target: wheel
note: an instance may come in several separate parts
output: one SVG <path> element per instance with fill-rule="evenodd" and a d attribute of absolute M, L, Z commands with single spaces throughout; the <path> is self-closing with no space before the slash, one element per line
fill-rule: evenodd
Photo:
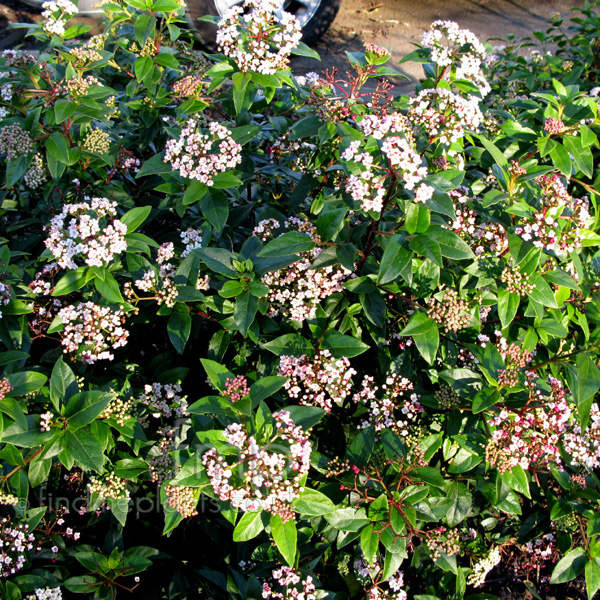
<path fill-rule="evenodd" d="M 283 9 L 295 15 L 300 22 L 303 33 L 303 42 L 310 44 L 319 40 L 329 28 L 338 13 L 342 0 L 283 0 Z M 199 31 L 205 44 L 214 49 L 217 26 L 197 20 L 201 17 L 209 15 L 222 16 L 233 6 L 241 4 L 242 0 L 187 0 L 186 16 L 194 28 Z"/>

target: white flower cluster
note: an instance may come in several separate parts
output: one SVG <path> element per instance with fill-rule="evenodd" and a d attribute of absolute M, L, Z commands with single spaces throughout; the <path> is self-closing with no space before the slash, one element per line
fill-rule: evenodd
<path fill-rule="evenodd" d="M 410 421 L 414 421 L 423 410 L 420 400 L 420 396 L 413 392 L 413 384 L 407 379 L 399 375 L 391 375 L 386 378 L 386 382 L 382 386 L 382 397 L 378 398 L 378 387 L 374 383 L 373 377 L 368 375 L 363 378 L 361 390 L 352 397 L 354 403 L 364 403 L 367 407 L 367 413 L 362 415 L 361 430 L 374 425 L 376 431 L 390 429 L 395 433 L 404 437 L 408 436 L 410 432 Z"/>
<path fill-rule="evenodd" d="M 49 234 L 44 243 L 57 261 L 60 267 L 68 269 L 77 269 L 78 265 L 74 259 L 80 258 L 85 265 L 101 267 L 108 265 L 116 255 L 126 250 L 127 244 L 124 236 L 127 232 L 127 227 L 123 222 L 116 218 L 116 211 L 117 203 L 104 198 L 86 198 L 83 202 L 64 206 L 60 214 L 55 216 L 50 222 L 48 229 Z"/>
<path fill-rule="evenodd" d="M 65 352 L 79 353 L 82 362 L 93 363 L 99 360 L 113 360 L 114 356 L 110 350 L 126 345 L 129 333 L 124 327 L 125 317 L 122 308 L 116 310 L 89 302 L 66 306 L 60 310 L 57 316 L 64 322 L 64 329 L 62 333 L 62 344 Z"/>
<path fill-rule="evenodd" d="M 3 518 L 0 522 L 0 576 L 4 577 L 8 577 L 23 567 L 26 561 L 26 553 L 33 548 L 34 536 L 28 532 L 28 525 L 12 525 L 11 521 L 7 518 Z"/>
<path fill-rule="evenodd" d="M 523 240 L 532 242 L 534 246 L 550 251 L 563 256 L 580 248 L 582 243 L 581 232 L 590 216 L 588 199 L 571 197 L 558 175 L 550 175 L 537 177 L 535 182 L 540 185 L 543 195 L 540 208 L 532 208 L 530 216 L 519 218 L 520 225 L 514 230 Z"/>
<path fill-rule="evenodd" d="M 289 63 L 289 55 L 302 39 L 301 25 L 293 14 L 281 11 L 281 2 L 274 0 L 245 0 L 242 6 L 234 6 L 228 10 L 219 23 L 216 39 L 219 49 L 228 57 L 234 60 L 241 71 L 252 71 L 264 74 L 274 74 L 279 70 L 287 70 Z"/>
<path fill-rule="evenodd" d="M 43 25 L 45 30 L 52 35 L 63 36 L 66 30 L 65 26 L 71 16 L 78 13 L 78 8 L 74 3 L 69 0 L 51 0 L 43 3 L 42 6 L 43 10 L 42 15 L 46 20 Z"/>
<path fill-rule="evenodd" d="M 352 376 L 356 374 L 347 357 L 334 358 L 328 350 L 319 350 L 313 360 L 305 354 L 299 357 L 281 355 L 278 375 L 288 378 L 285 387 L 290 398 L 299 399 L 301 405 L 318 406 L 330 413 L 333 403 L 342 404 L 344 400 L 350 393 L 352 385 Z"/>
<path fill-rule="evenodd" d="M 35 594 L 28 595 L 26 600 L 62 600 L 62 593 L 59 587 L 53 588 L 48 587 L 44 588 L 39 588 L 35 590 Z"/>
<path fill-rule="evenodd" d="M 577 466 L 582 465 L 589 469 L 596 469 L 600 464 L 600 407 L 595 402 L 591 407 L 589 424 L 583 433 L 580 424 L 574 420 L 562 437 L 562 444 L 566 452 L 570 455 L 573 465 Z"/>
<path fill-rule="evenodd" d="M 336 292 L 344 291 L 343 282 L 355 275 L 343 266 L 329 266 L 311 270 L 312 261 L 322 252 L 322 248 L 314 248 L 313 250 L 298 254 L 300 260 L 284 269 L 264 274 L 260 281 L 269 287 L 268 299 L 270 303 L 268 316 L 283 315 L 297 321 L 314 318 L 319 302 Z M 308 233 L 317 244 L 321 242 L 314 225 L 307 220 L 295 217 L 291 217 L 282 224 L 273 218 L 260 221 L 252 233 L 264 241 L 272 239 L 278 229 L 293 230 Z"/>
<path fill-rule="evenodd" d="M 457 141 L 465 135 L 465 130 L 477 130 L 483 121 L 483 116 L 480 110 L 478 101 L 474 98 L 468 100 L 444 88 L 424 89 L 414 98 L 410 100 L 409 120 L 422 127 L 432 141 L 437 137 L 442 144 L 449 145 Z"/>
<path fill-rule="evenodd" d="M 179 139 L 172 139 L 167 142 L 164 162 L 170 162 L 173 168 L 183 177 L 196 180 L 208 186 L 213 186 L 213 178 L 216 174 L 228 171 L 235 168 L 241 161 L 241 146 L 234 141 L 228 128 L 217 122 L 209 123 L 209 133 L 203 133 L 199 128 L 199 122 L 192 118 L 188 120 L 180 135 Z"/>
<path fill-rule="evenodd" d="M 230 501 L 233 508 L 238 508 L 246 512 L 258 511 L 262 508 L 287 520 L 294 518 L 295 514 L 291 504 L 304 491 L 300 484 L 301 477 L 309 471 L 312 446 L 307 433 L 301 427 L 296 425 L 287 411 L 281 411 L 273 414 L 275 425 L 273 436 L 262 448 L 240 423 L 233 423 L 227 426 L 223 433 L 228 444 L 233 447 L 234 452 L 223 456 L 214 447 L 202 455 L 202 462 L 210 479 L 211 486 L 221 501 Z M 278 452 L 274 451 L 273 446 L 277 439 Z"/>
<path fill-rule="evenodd" d="M 45 168 L 43 159 L 39 153 L 36 153 L 33 158 L 24 176 L 24 181 L 27 187 L 33 190 L 40 187 L 47 179 L 47 172 Z"/>
<path fill-rule="evenodd" d="M 266 600 L 272 599 L 279 600 L 316 600 L 317 597 L 315 593 L 316 589 L 313 579 L 309 574 L 304 580 L 298 571 L 288 567 L 283 566 L 272 571 L 272 578 L 277 589 L 267 582 L 263 583 L 262 590 L 262 598 Z"/>
<path fill-rule="evenodd" d="M 498 546 L 490 550 L 487 556 L 482 559 L 475 564 L 467 580 L 467 585 L 472 585 L 475 587 L 480 587 L 485 581 L 487 575 L 501 560 L 501 555 Z"/>
<path fill-rule="evenodd" d="M 475 34 L 468 30 L 460 28 L 456 22 L 439 20 L 432 23 L 430 30 L 424 33 L 422 39 L 423 46 L 431 49 L 431 59 L 439 66 L 443 68 L 453 66 L 456 78 L 470 81 L 479 87 L 481 94 L 485 97 L 490 91 L 490 86 L 483 73 L 482 66 L 488 57 L 484 46 L 479 40 Z"/>
<path fill-rule="evenodd" d="M 416 149 L 412 130 L 405 116 L 399 113 L 393 113 L 380 116 L 366 115 L 358 124 L 366 136 L 370 136 L 377 140 L 382 140 L 381 149 L 386 158 L 386 165 L 379 177 L 375 171 L 377 167 L 373 156 L 368 152 L 360 152 L 361 142 L 357 140 L 353 141 L 341 155 L 342 159 L 356 163 L 361 166 L 362 172 L 358 175 L 351 174 L 344 186 L 355 202 L 360 202 L 362 210 L 381 212 L 386 191 L 384 185 L 390 169 L 403 181 L 405 189 L 414 190 L 417 185 L 428 173 L 427 167 L 423 165 L 423 161 Z M 425 202 L 433 193 L 434 189 L 423 184 L 416 191 L 416 201 Z"/>
<path fill-rule="evenodd" d="M 180 418 L 188 415 L 188 404 L 185 396 L 181 396 L 182 387 L 178 384 L 161 384 L 156 382 L 150 385 L 146 384 L 144 387 L 144 393 L 140 396 L 139 400 L 141 404 L 147 406 L 153 418 Z"/>

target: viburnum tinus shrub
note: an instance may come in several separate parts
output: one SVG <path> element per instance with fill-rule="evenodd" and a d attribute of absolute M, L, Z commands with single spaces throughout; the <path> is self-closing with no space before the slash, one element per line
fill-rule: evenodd
<path fill-rule="evenodd" d="M 512 592 L 566 598 L 572 581 L 592 598 L 600 586 L 598 498 L 600 456 L 598 262 L 598 158 L 597 5 L 590 5 L 569 20 L 554 15 L 537 53 L 521 52 L 531 41 L 493 49 L 453 22 L 435 22 L 411 57 L 423 63 L 425 77 L 410 95 L 391 95 L 389 51 L 366 42 L 364 53 L 349 53 L 350 72 L 293 75 L 289 54 L 315 55 L 299 41 L 298 23 L 270 2 L 249 1 L 222 17 L 217 55 L 197 51 L 177 0 L 107 2 L 104 34 L 80 40 L 86 29 L 67 24 L 75 5 L 59 0 L 47 4 L 44 21 L 30 30 L 44 47 L 37 56 L 11 49 L 0 57 L 0 343 L 0 511 L 1 595 L 12 600 L 78 597 L 217 598 L 495 598 Z"/>

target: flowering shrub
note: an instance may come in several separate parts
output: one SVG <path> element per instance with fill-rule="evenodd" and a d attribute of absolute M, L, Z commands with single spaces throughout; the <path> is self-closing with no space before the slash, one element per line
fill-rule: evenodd
<path fill-rule="evenodd" d="M 45 4 L 44 22 L 30 29 L 43 47 L 39 57 L 11 49 L 0 55 L 0 597 L 11 600 L 95 597 L 280 599 L 355 598 L 479 599 L 515 593 L 564 598 L 585 587 L 590 600 L 600 587 L 599 228 L 598 6 L 587 7 L 569 22 L 557 15 L 537 38 L 493 48 L 453 22 L 435 22 L 412 57 L 424 64 L 424 78 L 412 95 L 391 95 L 389 51 L 366 42 L 364 53 L 349 53 L 351 72 L 296 75 L 288 68 L 290 54 L 315 55 L 300 42 L 297 22 L 269 0 L 231 9 L 221 20 L 217 55 L 197 51 L 180 0 L 115 0 L 102 3 L 108 20 L 103 34 L 81 41 L 86 27 L 68 24 L 75 5 L 58 0 Z"/>

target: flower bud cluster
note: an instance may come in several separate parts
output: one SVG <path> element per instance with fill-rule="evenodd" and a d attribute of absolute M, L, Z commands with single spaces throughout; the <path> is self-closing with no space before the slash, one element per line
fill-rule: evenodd
<path fill-rule="evenodd" d="M 201 77 L 194 73 L 195 74 L 187 75 L 180 80 L 174 83 L 172 88 L 174 95 L 180 98 L 188 98 L 197 97 L 199 93 L 201 93 L 204 82 Z"/>
<path fill-rule="evenodd" d="M 125 316 L 122 308 L 114 309 L 104 306 L 100 306 L 89 301 L 72 305 L 67 305 L 59 311 L 58 316 L 64 323 L 64 329 L 61 333 L 64 352 L 77 353 L 83 362 L 93 363 L 99 360 L 113 360 L 114 356 L 110 349 L 115 349 L 126 345 L 129 334 L 123 326 L 125 322 Z"/>
<path fill-rule="evenodd" d="M 214 447 L 202 455 L 202 462 L 210 479 L 211 486 L 221 501 L 230 501 L 232 507 L 246 512 L 264 509 L 271 513 L 280 515 L 284 521 L 296 517 L 291 504 L 304 491 L 300 484 L 300 478 L 309 471 L 312 446 L 307 433 L 301 427 L 296 425 L 287 411 L 280 411 L 273 414 L 275 422 L 275 430 L 272 437 L 263 447 L 259 446 L 255 437 L 249 434 L 240 423 L 232 423 L 224 431 L 226 441 L 237 451 L 233 454 L 228 453 L 223 457 Z"/>
<path fill-rule="evenodd" d="M 382 47 L 370 42 L 365 42 L 364 47 L 366 52 L 372 54 L 375 58 L 379 59 L 388 58 L 392 55 L 389 49 Z"/>
<path fill-rule="evenodd" d="M 175 485 L 167 485 L 162 487 L 167 497 L 169 505 L 178 512 L 185 518 L 187 518 L 198 515 L 196 508 L 198 500 L 195 488 Z"/>
<path fill-rule="evenodd" d="M 563 121 L 559 119 L 555 119 L 549 116 L 544 123 L 544 128 L 549 135 L 558 135 L 564 131 L 566 127 Z"/>
<path fill-rule="evenodd" d="M 298 571 L 286 566 L 282 566 L 272 571 L 272 584 L 265 582 L 262 587 L 262 598 L 266 600 L 272 599 L 279 600 L 316 600 L 316 588 L 312 577 L 308 574 L 304 580 Z"/>
<path fill-rule="evenodd" d="M 79 98 L 86 95 L 91 85 L 98 86 L 102 86 L 102 83 L 94 76 L 89 75 L 84 77 L 78 76 L 72 78 L 64 82 L 64 88 L 66 93 L 70 96 L 71 100 L 75 101 Z"/>
<path fill-rule="evenodd" d="M 436 563 L 443 553 L 449 556 L 460 553 L 461 547 L 460 543 L 461 539 L 460 532 L 456 529 L 448 529 L 442 526 L 427 532 L 428 536 L 426 542 L 427 547 L 430 553 L 431 558 Z"/>
<path fill-rule="evenodd" d="M 52 278 L 58 271 L 59 267 L 56 262 L 51 262 L 44 266 L 41 271 L 37 272 L 35 276 L 28 286 L 33 294 L 38 294 L 48 296 L 51 294 L 54 287 L 51 282 L 46 280 L 45 278 Z"/>
<path fill-rule="evenodd" d="M 438 139 L 443 145 L 449 145 L 457 141 L 464 136 L 467 130 L 477 130 L 483 122 L 483 117 L 477 99 L 473 98 L 468 100 L 443 88 L 423 89 L 418 95 L 409 102 L 410 109 L 408 115 L 409 121 L 421 127 L 431 140 Z"/>
<path fill-rule="evenodd" d="M 13 388 L 8 379 L 9 378 L 3 377 L 0 381 L 0 400 L 4 399 L 5 397 L 9 395 Z"/>
<path fill-rule="evenodd" d="M 239 375 L 234 378 L 227 378 L 225 385 L 225 389 L 223 392 L 223 396 L 228 398 L 233 402 L 239 401 L 248 395 L 250 391 L 246 377 L 242 375 Z"/>
<path fill-rule="evenodd" d="M 431 49 L 431 58 L 440 68 L 451 67 L 455 78 L 471 81 L 478 86 L 482 96 L 486 96 L 491 89 L 482 69 L 482 64 L 486 62 L 487 54 L 484 46 L 479 40 L 475 34 L 468 30 L 460 28 L 456 22 L 439 20 L 432 23 L 430 30 L 424 33 L 422 39 L 423 46 Z"/>
<path fill-rule="evenodd" d="M 444 289 L 441 300 L 433 297 L 428 300 L 429 307 L 427 313 L 429 317 L 433 319 L 447 331 L 451 331 L 456 332 L 462 329 L 469 327 L 470 323 L 469 302 L 464 298 L 460 297 L 458 291 L 451 289 Z"/>
<path fill-rule="evenodd" d="M 19 502 L 19 498 L 13 494 L 0 490 L 0 505 L 17 505 Z"/>
<path fill-rule="evenodd" d="M 186 396 L 181 396 L 182 387 L 178 384 L 161 384 L 156 382 L 150 385 L 146 384 L 144 388 L 144 392 L 139 399 L 139 403 L 144 406 L 148 407 L 150 414 L 155 418 L 175 419 L 184 417 L 188 415 L 188 404 Z"/>
<path fill-rule="evenodd" d="M 34 151 L 34 144 L 29 132 L 25 131 L 18 123 L 13 123 L 3 127 L 0 131 L 0 154 L 4 154 L 7 162 L 10 162 L 20 156 L 25 155 Z"/>
<path fill-rule="evenodd" d="M 41 431 L 50 431 L 52 424 L 53 415 L 51 411 L 46 411 L 40 415 L 40 427 Z"/>
<path fill-rule="evenodd" d="M 87 135 L 83 143 L 83 149 L 89 152 L 100 154 L 105 154 L 109 152 L 111 145 L 110 136 L 108 132 L 94 127 Z"/>
<path fill-rule="evenodd" d="M 536 286 L 530 282 L 530 275 L 522 273 L 517 268 L 510 266 L 506 266 L 501 275 L 501 281 L 506 284 L 507 291 L 517 294 L 523 297 L 532 292 Z"/>
<path fill-rule="evenodd" d="M 241 162 L 241 146 L 234 141 L 228 128 L 220 123 L 214 121 L 209 123 L 208 133 L 204 133 L 200 130 L 196 119 L 190 118 L 182 129 L 179 139 L 172 139 L 167 142 L 164 162 L 170 162 L 174 170 L 178 171 L 182 177 L 199 181 L 208 186 L 213 186 L 213 177 L 218 174 L 232 170 Z"/>
<path fill-rule="evenodd" d="M 130 411 L 134 404 L 133 399 L 125 400 L 116 395 L 109 403 L 105 409 L 101 412 L 98 418 L 103 419 L 113 418 L 120 426 L 124 426 L 127 419 L 131 416 Z"/>
<path fill-rule="evenodd" d="M 361 390 L 355 394 L 352 399 L 356 403 L 361 403 L 367 405 L 367 413 L 360 418 L 364 419 L 359 426 L 363 429 L 374 426 L 376 431 L 390 429 L 398 435 L 405 437 L 410 433 L 409 425 L 410 421 L 414 421 L 423 410 L 419 401 L 420 397 L 413 391 L 413 384 L 407 379 L 397 374 L 386 377 L 386 383 L 381 386 L 382 398 L 377 398 L 378 387 L 374 383 L 373 377 L 367 375 L 363 378 Z"/>
<path fill-rule="evenodd" d="M 69 52 L 74 59 L 73 66 L 77 69 L 89 68 L 91 63 L 93 63 L 102 60 L 102 56 L 97 49 L 84 45 L 82 46 L 77 46 L 70 48 Z"/>
<path fill-rule="evenodd" d="M 342 459 L 336 455 L 332 460 L 328 461 L 327 465 L 326 478 L 335 477 L 347 473 L 350 469 L 350 462 L 346 459 Z"/>
<path fill-rule="evenodd" d="M 40 187 L 48 178 L 48 174 L 43 160 L 40 154 L 36 152 L 27 170 L 24 175 L 24 181 L 26 186 L 31 189 L 34 190 Z"/>
<path fill-rule="evenodd" d="M 285 387 L 290 398 L 299 399 L 301 405 L 317 406 L 330 413 L 333 403 L 341 404 L 350 393 L 352 385 L 352 377 L 357 372 L 350 366 L 350 362 L 347 357 L 333 358 L 329 350 L 318 350 L 313 359 L 306 355 L 298 357 L 286 355 L 281 355 L 278 371 L 279 376 L 288 377 Z"/>
<path fill-rule="evenodd" d="M 5 66 L 11 68 L 26 69 L 28 66 L 36 63 L 36 57 L 29 52 L 12 49 L 7 49 L 0 51 L 0 59 L 4 60 Z"/>
<path fill-rule="evenodd" d="M 290 52 L 301 42 L 302 34 L 300 22 L 291 14 L 281 10 L 281 3 L 274 0 L 245 0 L 242 6 L 233 6 L 228 10 L 220 21 L 216 39 L 219 50 L 236 63 L 240 71 L 251 71 L 269 75 L 288 68 Z"/>
<path fill-rule="evenodd" d="M 0 576 L 4 577 L 8 577 L 12 575 L 22 568 L 26 562 L 27 552 L 33 548 L 34 537 L 32 533 L 28 533 L 29 526 L 26 524 L 13 525 L 9 518 L 4 518 L 0 520 Z"/>
<path fill-rule="evenodd" d="M 268 151 L 271 158 L 275 161 L 280 162 L 285 156 L 286 160 L 285 165 L 295 171 L 299 171 L 305 173 L 310 171 L 313 176 L 318 176 L 322 173 L 320 169 L 311 168 L 311 160 L 317 149 L 315 144 L 302 140 L 289 141 L 288 137 L 290 132 L 288 132 L 274 140 Z"/>
<path fill-rule="evenodd" d="M 78 269 L 77 259 L 87 265 L 100 267 L 107 266 L 113 260 L 114 256 L 126 250 L 127 244 L 125 237 L 128 226 L 117 218 L 117 203 L 104 198 L 90 198 L 86 197 L 83 202 L 63 206 L 61 213 L 52 218 L 47 228 L 48 236 L 45 242 L 46 248 L 49 249 L 61 268 L 72 269 Z"/>
<path fill-rule="evenodd" d="M 439 407 L 443 409 L 450 410 L 459 406 L 460 404 L 460 398 L 454 389 L 448 385 L 442 384 L 438 390 L 433 394 L 438 403 Z"/>
<path fill-rule="evenodd" d="M 320 301 L 334 293 L 344 291 L 343 282 L 349 278 L 354 276 L 351 271 L 342 266 L 329 266 L 311 270 L 312 261 L 321 253 L 322 248 L 315 248 L 299 254 L 300 260 L 281 270 L 268 273 L 262 276 L 261 282 L 269 287 L 268 299 L 270 304 L 267 314 L 272 317 L 280 314 L 298 322 L 314 318 Z M 253 234 L 265 241 L 273 237 L 278 229 L 290 230 L 308 233 L 318 245 L 321 241 L 314 226 L 309 220 L 292 217 L 281 224 L 272 218 L 259 222 Z"/>
<path fill-rule="evenodd" d="M 178 466 L 175 460 L 169 453 L 175 449 L 174 436 L 175 430 L 172 428 L 164 428 L 164 435 L 156 446 L 152 447 L 153 453 L 149 458 L 149 468 L 152 481 L 156 482 L 159 487 L 165 482 L 174 478 L 178 470 Z"/>
<path fill-rule="evenodd" d="M 63 600 L 62 593 L 59 587 L 53 588 L 48 587 L 44 588 L 39 588 L 35 590 L 35 593 L 26 597 L 26 600 Z"/>
<path fill-rule="evenodd" d="M 89 493 L 103 499 L 130 499 L 130 493 L 126 488 L 126 480 L 120 478 L 113 472 L 109 472 L 109 473 L 91 478 L 87 486 Z"/>
<path fill-rule="evenodd" d="M 497 547 L 492 548 L 488 554 L 474 565 L 472 570 L 467 579 L 467 585 L 471 585 L 475 587 L 479 587 L 483 585 L 488 574 L 501 560 L 500 548 L 496 546 Z"/>

